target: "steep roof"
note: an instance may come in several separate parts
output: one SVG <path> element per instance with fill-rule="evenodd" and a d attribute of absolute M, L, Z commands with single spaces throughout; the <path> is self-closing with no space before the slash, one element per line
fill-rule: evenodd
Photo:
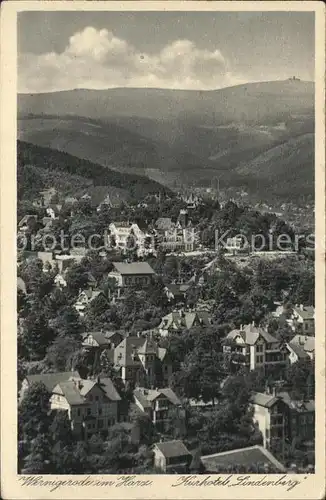
<path fill-rule="evenodd" d="M 116 365 L 123 366 L 130 366 L 139 365 L 140 362 L 138 358 L 134 360 L 132 355 L 134 348 L 138 353 L 138 349 L 144 344 L 145 340 L 143 337 L 135 337 L 131 336 L 126 338 L 114 349 L 114 360 Z"/>
<path fill-rule="evenodd" d="M 286 391 L 282 392 L 279 392 L 278 395 L 287 405 L 290 409 L 300 412 L 314 412 L 315 410 L 315 400 L 295 400 L 291 398 L 290 394 Z"/>
<path fill-rule="evenodd" d="M 268 408 L 272 407 L 275 403 L 279 401 L 279 398 L 273 395 L 262 393 L 257 392 L 257 393 L 252 394 L 251 398 L 250 398 L 252 403 L 264 407 Z"/>
<path fill-rule="evenodd" d="M 106 377 L 102 378 L 102 376 L 99 381 L 99 385 L 106 395 L 111 401 L 119 401 L 122 399 L 121 398 L 114 385 L 111 379 Z"/>
<path fill-rule="evenodd" d="M 306 306 L 300 307 L 296 306 L 295 308 L 294 306 L 294 311 L 304 319 L 314 319 L 315 315 L 315 310 L 313 306 Z"/>
<path fill-rule="evenodd" d="M 126 275 L 153 275 L 156 273 L 155 272 L 147 262 L 136 262 L 132 263 L 114 262 L 113 265 L 115 269 L 119 274 Z"/>
<path fill-rule="evenodd" d="M 263 328 L 255 326 L 251 324 L 243 326 L 243 329 L 236 329 L 231 331 L 227 336 L 227 338 L 232 340 L 239 335 L 241 336 L 244 342 L 248 345 L 253 345 L 256 343 L 260 336 L 268 343 L 278 343 L 279 341 L 266 330 Z"/>
<path fill-rule="evenodd" d="M 311 352 L 315 350 L 315 338 L 314 336 L 310 336 L 302 335 L 299 334 L 294 336 L 290 342 L 291 346 L 293 345 L 297 345 L 302 347 L 306 352 Z"/>
<path fill-rule="evenodd" d="M 153 389 L 138 388 L 134 391 L 134 395 L 142 405 L 145 409 L 151 407 L 151 403 L 155 400 L 162 395 L 166 397 L 171 403 L 177 406 L 181 405 L 181 402 L 177 396 L 172 389 L 168 388 L 157 389 L 153 390 Z"/>
<path fill-rule="evenodd" d="M 94 339 L 99 345 L 109 345 L 110 342 L 109 341 L 104 332 L 88 332 L 88 333 L 84 335 L 84 339 L 89 336 L 91 335 Z"/>
<path fill-rule="evenodd" d="M 146 339 L 143 345 L 138 349 L 138 353 L 141 354 L 153 354 L 157 355 L 158 347 L 156 343 L 156 342 L 151 339 Z"/>
<path fill-rule="evenodd" d="M 250 447 L 228 451 L 211 455 L 202 456 L 201 460 L 206 470 L 207 471 L 212 473 L 220 471 L 220 468 L 236 465 L 250 466 L 256 464 L 266 464 L 276 469 L 280 472 L 285 472 L 286 470 L 284 466 L 267 450 L 261 446 L 256 445 Z"/>
<path fill-rule="evenodd" d="M 290 342 L 287 344 L 290 349 L 296 354 L 299 359 L 305 359 L 309 358 L 309 355 L 305 351 L 303 347 L 298 344 Z"/>
<path fill-rule="evenodd" d="M 71 376 L 77 379 L 81 379 L 78 371 L 69 371 L 67 372 L 63 372 L 49 373 L 41 374 L 27 375 L 26 378 L 29 384 L 37 383 L 39 382 L 43 383 L 50 392 L 52 391 L 55 386 L 61 382 L 68 381 Z"/>
<path fill-rule="evenodd" d="M 55 392 L 62 392 L 62 393 L 70 405 L 79 405 L 84 404 L 85 400 L 83 396 L 80 393 L 74 381 L 66 381 L 64 382 L 60 382 L 54 389 Z"/>
<path fill-rule="evenodd" d="M 173 441 L 159 442 L 154 444 L 161 452 L 166 458 L 170 458 L 175 457 L 187 455 L 191 456 L 191 454 L 182 441 L 178 440 L 171 440 Z"/>

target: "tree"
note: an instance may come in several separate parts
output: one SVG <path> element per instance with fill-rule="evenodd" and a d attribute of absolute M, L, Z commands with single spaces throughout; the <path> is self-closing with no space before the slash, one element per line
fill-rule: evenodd
<path fill-rule="evenodd" d="M 79 349 L 80 345 L 79 341 L 73 336 L 65 336 L 59 335 L 54 341 L 47 350 L 46 359 L 47 363 L 57 371 L 64 371 L 70 368 L 71 362 L 71 358 L 75 352 Z"/>
<path fill-rule="evenodd" d="M 27 359 L 32 360 L 42 359 L 44 356 L 47 348 L 53 340 L 55 336 L 55 332 L 49 326 L 47 317 L 45 316 L 45 312 L 41 310 L 33 308 L 28 315 L 23 321 L 20 331 L 20 349 L 21 351 Z"/>
<path fill-rule="evenodd" d="M 51 459 L 52 449 L 52 443 L 48 435 L 42 433 L 37 435 L 32 441 L 29 455 L 25 458 L 24 463 L 24 469 L 21 471 L 25 474 L 46 474 L 53 473 L 54 469 L 53 464 Z"/>
<path fill-rule="evenodd" d="M 34 383 L 29 387 L 24 396 L 24 398 L 18 408 L 18 425 L 19 435 L 23 438 L 31 441 L 32 439 L 36 438 L 38 434 L 48 434 L 51 419 L 49 415 L 49 401 L 51 395 L 43 383 Z"/>

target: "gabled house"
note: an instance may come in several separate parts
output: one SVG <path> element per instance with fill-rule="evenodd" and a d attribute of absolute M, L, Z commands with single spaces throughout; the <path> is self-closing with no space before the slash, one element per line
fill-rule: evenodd
<path fill-rule="evenodd" d="M 293 324 L 294 329 L 305 335 L 314 335 L 315 331 L 315 308 L 312 306 L 306 306 L 300 305 L 294 307 L 292 313 L 291 317 Z"/>
<path fill-rule="evenodd" d="M 280 341 L 269 333 L 265 328 L 258 327 L 252 324 L 241 327 L 230 332 L 226 337 L 223 348 L 224 353 L 231 356 L 234 362 L 247 366 L 251 370 L 258 368 L 264 368 L 266 371 L 270 367 L 277 365 L 285 366 L 287 353 L 282 348 Z"/>
<path fill-rule="evenodd" d="M 32 384 L 37 383 L 43 383 L 49 392 L 51 393 L 53 389 L 59 382 L 63 382 L 69 380 L 70 377 L 74 377 L 76 378 L 80 377 L 78 371 L 70 371 L 66 372 L 46 373 L 41 374 L 27 375 L 23 381 L 20 392 L 20 401 L 23 399 L 26 392 L 31 386 Z"/>
<path fill-rule="evenodd" d="M 110 426 L 114 425 L 118 420 L 119 411 L 118 406 L 121 399 L 110 378 L 97 378 L 96 380 L 82 379 L 79 377 L 71 377 L 66 381 L 60 382 L 53 388 L 50 400 L 51 410 L 65 410 L 68 415 L 73 433 L 77 437 L 83 439 L 88 439 L 92 434 L 100 432 L 106 432 Z"/>
<path fill-rule="evenodd" d="M 124 382 L 131 382 L 138 386 L 151 387 L 163 387 L 167 385 L 169 379 L 172 374 L 172 364 L 166 349 L 159 347 L 151 338 L 137 337 L 130 336 L 125 338 L 114 350 L 114 363 L 121 377 Z"/>
<path fill-rule="evenodd" d="M 118 289 L 118 295 L 125 288 L 136 286 L 149 286 L 155 274 L 155 272 L 147 262 L 137 262 L 131 263 L 117 262 L 113 262 L 113 270 L 108 274 L 108 278 L 112 278 L 115 279 Z"/>
<path fill-rule="evenodd" d="M 286 344 L 286 346 L 289 352 L 289 359 L 291 364 L 296 362 L 301 359 L 309 359 L 313 360 L 315 357 L 315 336 L 310 336 L 298 334 L 294 336 L 292 340 Z"/>
<path fill-rule="evenodd" d="M 155 389 L 148 389 L 140 387 L 135 389 L 133 394 L 135 403 L 141 411 L 148 415 L 158 430 L 164 431 L 166 422 L 168 421 L 168 417 L 170 409 L 176 409 L 178 412 L 179 419 L 185 420 L 185 413 L 182 407 L 182 403 L 175 393 L 169 388 Z"/>
<path fill-rule="evenodd" d="M 173 283 L 166 285 L 164 288 L 164 292 L 166 295 L 169 302 L 174 303 L 185 303 L 187 300 L 187 296 L 189 291 L 193 288 L 193 284 L 191 283 Z"/>
<path fill-rule="evenodd" d="M 89 349 L 100 349 L 98 350 L 114 349 L 123 339 L 122 335 L 117 332 L 105 332 L 99 331 L 101 332 L 92 332 L 84 333 L 82 336 L 83 339 L 82 344 L 83 347 Z"/>
<path fill-rule="evenodd" d="M 209 312 L 202 310 L 188 311 L 182 310 L 175 311 L 163 317 L 158 327 L 158 330 L 161 336 L 166 336 L 174 331 L 181 331 L 185 329 L 189 329 L 198 326 L 208 327 L 212 325 L 212 320 L 211 316 Z"/>
<path fill-rule="evenodd" d="M 107 299 L 103 291 L 99 290 L 98 290 L 86 289 L 88 290 L 81 291 L 74 305 L 74 306 L 81 316 L 83 316 L 85 312 L 86 307 L 96 299 L 100 297 L 103 297 L 107 302 Z"/>
<path fill-rule="evenodd" d="M 153 447 L 154 459 L 154 465 L 156 469 L 160 470 L 165 473 L 171 474 L 176 473 L 182 474 L 183 473 L 187 473 L 193 457 L 182 441 L 178 440 L 172 440 L 163 442 L 155 443 Z"/>
<path fill-rule="evenodd" d="M 116 222 L 109 225 L 109 229 L 110 237 L 115 241 L 115 247 L 122 250 L 126 250 L 128 245 L 128 241 L 132 238 L 132 242 L 135 248 L 143 249 L 146 235 L 139 227 L 137 223 L 130 224 L 129 222 L 125 223 L 120 222 Z"/>

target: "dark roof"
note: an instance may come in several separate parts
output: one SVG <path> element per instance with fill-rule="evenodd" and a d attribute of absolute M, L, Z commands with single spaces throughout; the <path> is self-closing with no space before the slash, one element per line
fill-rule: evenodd
<path fill-rule="evenodd" d="M 304 400 L 306 401 L 292 399 L 288 392 L 284 391 L 285 392 L 279 392 L 278 395 L 290 409 L 300 412 L 314 412 L 315 410 L 315 401 L 313 400 Z"/>
<path fill-rule="evenodd" d="M 74 381 L 64 381 L 66 382 L 61 382 L 56 385 L 57 389 L 61 389 L 62 393 L 70 405 L 79 405 L 84 404 L 85 400 L 84 396 L 82 395 L 81 394 L 76 385 Z"/>
<path fill-rule="evenodd" d="M 192 286 L 191 284 L 168 284 L 167 287 L 170 292 L 175 296 L 178 295 L 182 295 L 186 293 Z"/>
<path fill-rule="evenodd" d="M 305 359 L 309 358 L 309 356 L 305 351 L 303 347 L 298 344 L 290 342 L 289 341 L 288 345 L 293 352 L 297 355 L 299 359 Z"/>
<path fill-rule="evenodd" d="M 262 393 L 256 392 L 258 393 L 254 393 L 251 397 L 251 402 L 254 404 L 268 408 L 272 407 L 275 403 L 279 401 L 279 398 L 273 395 L 269 394 Z"/>
<path fill-rule="evenodd" d="M 109 378 L 104 378 L 100 377 L 99 384 L 101 388 L 105 393 L 108 398 L 112 401 L 119 401 L 122 399 L 121 398 L 114 385 L 111 379 Z"/>
<path fill-rule="evenodd" d="M 110 343 L 108 339 L 103 332 L 90 332 L 84 335 L 84 341 L 90 334 L 99 345 L 109 345 Z"/>
<path fill-rule="evenodd" d="M 115 262 L 113 265 L 115 269 L 119 274 L 126 275 L 146 275 L 150 274 L 151 275 L 155 274 L 155 272 L 147 262 L 138 262 L 130 263 Z"/>
<path fill-rule="evenodd" d="M 182 441 L 178 440 L 172 440 L 174 441 L 159 442 L 154 445 L 155 446 L 160 450 L 165 457 L 169 458 L 187 455 L 191 455 L 190 451 L 188 450 Z"/>
<path fill-rule="evenodd" d="M 201 460 L 207 472 L 220 472 L 221 467 L 226 467 L 234 465 L 239 465 L 248 466 L 256 464 L 266 464 L 281 472 L 285 472 L 286 470 L 284 466 L 267 450 L 261 446 L 255 445 L 255 446 L 239 449 L 224 452 L 206 456 L 202 456 Z"/>
<path fill-rule="evenodd" d="M 68 372 L 61 372 L 41 374 L 27 375 L 26 378 L 29 384 L 37 383 L 39 382 L 43 383 L 50 392 L 52 391 L 55 386 L 61 382 L 68 381 L 70 377 L 80 378 L 78 371 L 70 371 Z"/>
<path fill-rule="evenodd" d="M 151 407 L 151 403 L 155 400 L 162 395 L 168 399 L 171 403 L 177 406 L 181 405 L 181 402 L 177 396 L 172 389 L 168 388 L 156 389 L 137 388 L 134 392 L 134 398 L 135 396 L 145 409 Z"/>

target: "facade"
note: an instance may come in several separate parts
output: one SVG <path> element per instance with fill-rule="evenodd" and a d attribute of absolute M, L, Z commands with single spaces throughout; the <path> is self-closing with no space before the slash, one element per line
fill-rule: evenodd
<path fill-rule="evenodd" d="M 198 326 L 210 327 L 212 320 L 210 313 L 207 311 L 193 310 L 195 311 L 188 311 L 182 310 L 175 311 L 163 317 L 160 324 L 158 327 L 159 335 L 166 336 L 174 331 L 180 331 L 185 329 L 189 329 Z"/>
<path fill-rule="evenodd" d="M 131 238 L 134 246 L 136 248 L 141 252 L 144 251 L 144 247 L 146 235 L 139 227 L 136 223 L 131 224 L 127 223 L 116 222 L 109 225 L 109 232 L 115 243 L 115 247 L 123 251 L 127 249 L 128 245 L 128 239 Z"/>
<path fill-rule="evenodd" d="M 63 410 L 67 412 L 73 433 L 77 437 L 83 439 L 88 439 L 92 434 L 107 431 L 109 427 L 117 423 L 119 414 L 118 405 L 121 399 L 110 378 L 98 378 L 95 380 L 87 380 L 76 377 L 70 377 L 68 381 L 59 382 L 53 389 L 50 401 L 51 410 Z"/>
<path fill-rule="evenodd" d="M 154 464 L 155 468 L 165 473 L 173 474 L 174 473 L 186 473 L 189 469 L 192 459 L 192 455 L 181 440 L 177 440 L 155 443 L 153 447 L 154 459 Z"/>
<path fill-rule="evenodd" d="M 269 334 L 266 329 L 251 324 L 232 331 L 227 336 L 223 348 L 223 352 L 231 356 L 234 362 L 247 366 L 251 370 L 258 368 L 264 368 L 267 372 L 269 368 L 277 365 L 281 367 L 286 365 L 287 354 L 278 339 Z"/>
<path fill-rule="evenodd" d="M 286 409 L 283 401 L 277 397 L 275 392 L 271 394 L 258 393 L 252 394 L 251 402 L 254 412 L 253 418 L 262 434 L 264 447 L 269 449 L 274 438 L 284 440 L 287 436 L 287 430 Z"/>
<path fill-rule="evenodd" d="M 273 439 L 290 442 L 297 437 L 304 440 L 313 440 L 315 436 L 315 400 L 310 400 L 300 401 L 292 399 L 288 392 L 275 391 L 275 388 L 272 393 L 254 393 L 251 399 L 251 403 L 254 410 L 254 420 L 257 424 L 263 436 L 264 445 L 268 450 L 272 443 Z"/>
<path fill-rule="evenodd" d="M 137 386 L 149 387 L 163 387 L 167 385 L 172 372 L 172 364 L 170 360 L 166 349 L 158 347 L 156 343 L 151 338 L 147 339 L 143 337 L 130 337 L 125 338 L 114 350 L 114 365 L 117 368 L 124 383 L 131 382 Z"/>
<path fill-rule="evenodd" d="M 114 269 L 108 274 L 108 278 L 115 278 L 119 293 L 121 291 L 125 288 L 136 286 L 140 286 L 144 287 L 149 286 L 155 274 L 155 272 L 147 262 L 138 262 L 132 263 L 115 262 L 113 265 Z"/>
<path fill-rule="evenodd" d="M 168 419 L 169 411 L 172 409 L 176 409 L 180 418 L 184 421 L 185 419 L 185 414 L 181 402 L 175 393 L 170 388 L 154 389 L 156 390 L 138 387 L 134 392 L 134 401 L 138 408 L 150 417 L 157 430 L 164 431 L 166 423 Z"/>

